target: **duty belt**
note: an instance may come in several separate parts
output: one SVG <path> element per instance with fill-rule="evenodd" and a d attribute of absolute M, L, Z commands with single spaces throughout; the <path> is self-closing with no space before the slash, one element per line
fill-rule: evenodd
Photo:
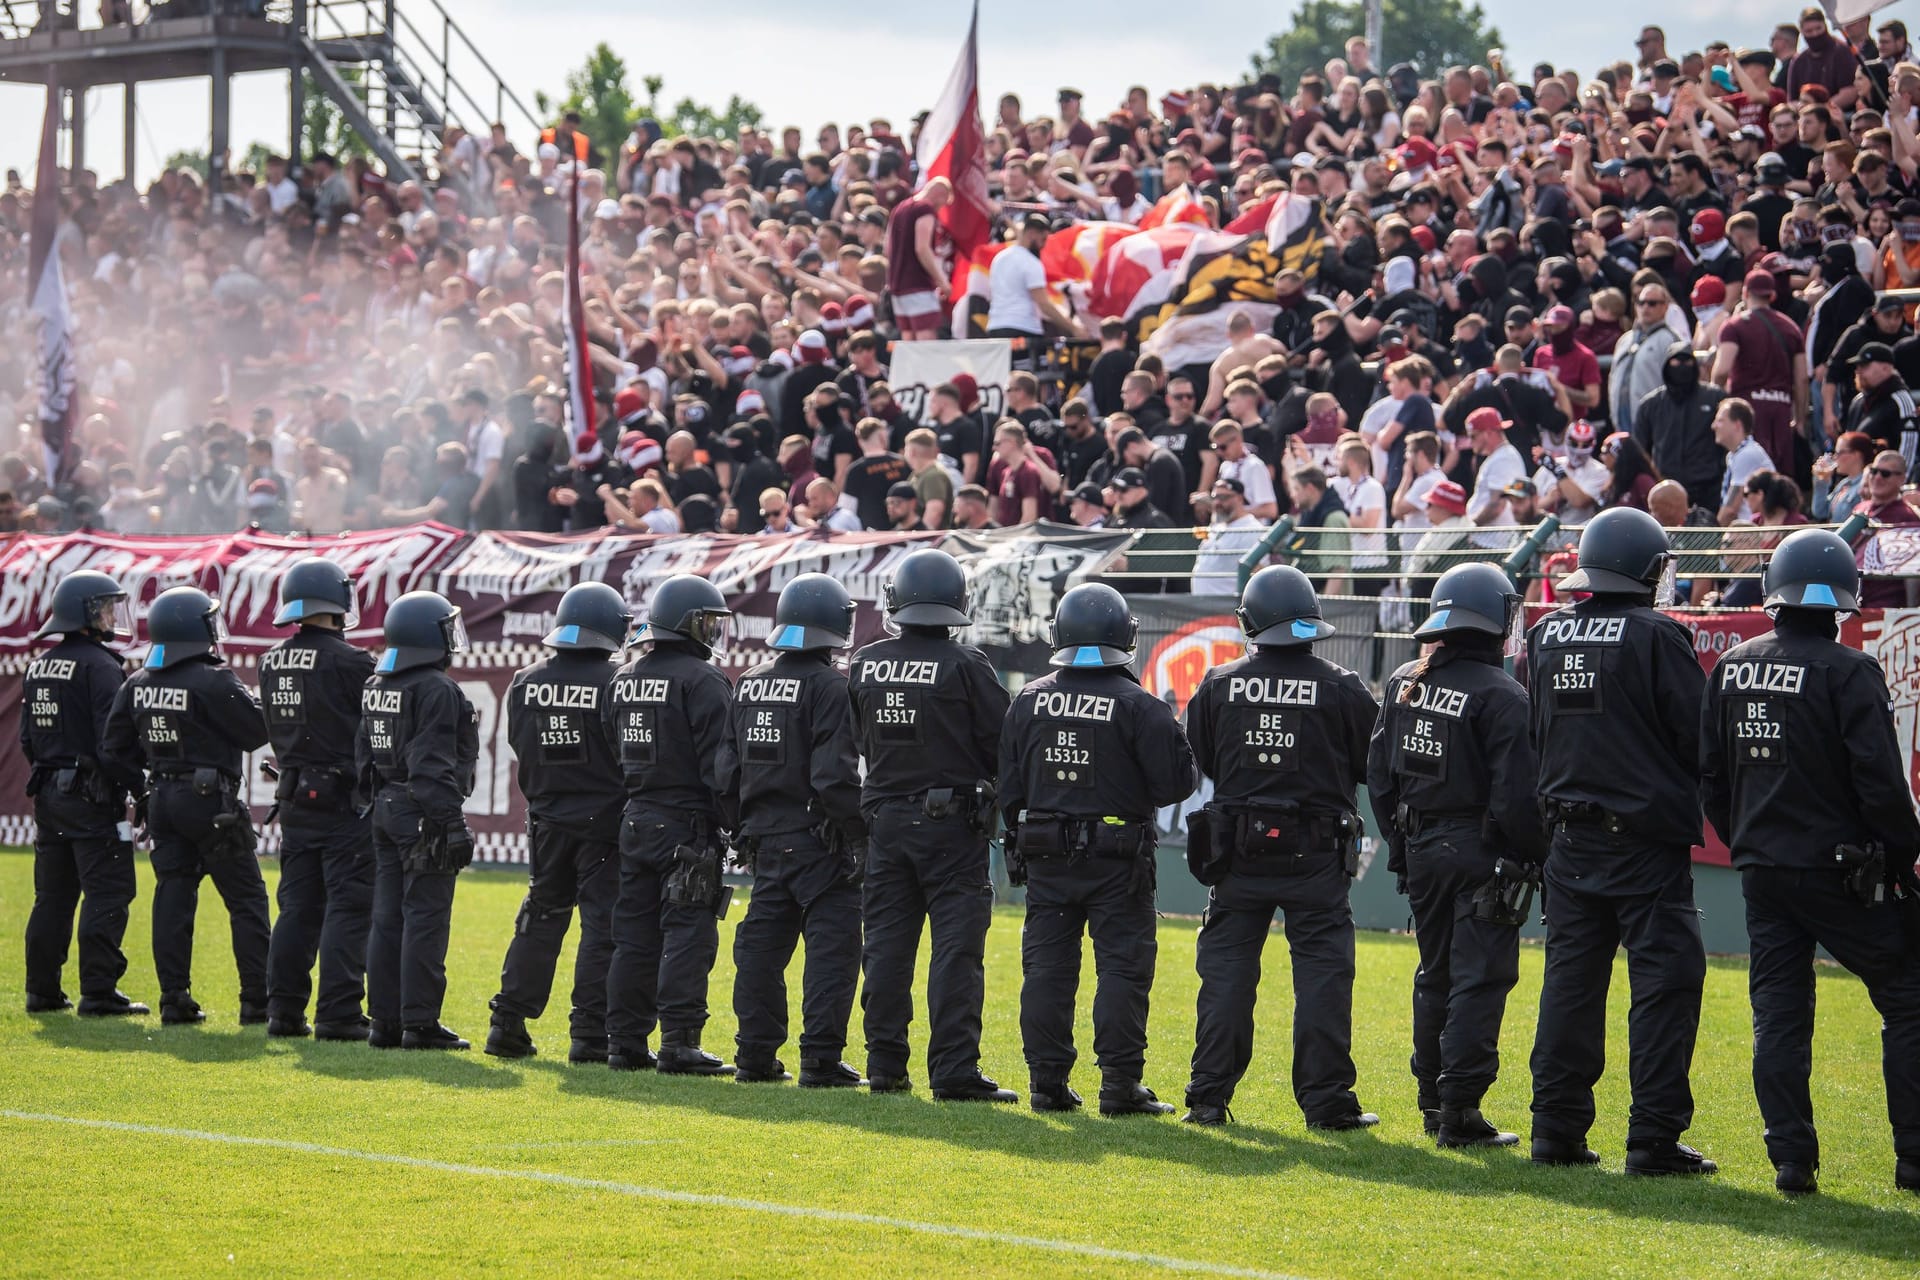
<path fill-rule="evenodd" d="M 1409 839 L 1416 839 L 1426 831 L 1449 823 L 1479 824 L 1485 815 L 1479 810 L 1416 810 L 1403 803 L 1396 807 L 1395 822 L 1403 836 Z"/>
<path fill-rule="evenodd" d="M 1549 800 L 1546 806 L 1548 819 L 1554 826 L 1575 826 L 1596 827 L 1609 834 L 1624 835 L 1631 832 L 1629 824 L 1619 815 L 1592 802 L 1563 802 Z"/>

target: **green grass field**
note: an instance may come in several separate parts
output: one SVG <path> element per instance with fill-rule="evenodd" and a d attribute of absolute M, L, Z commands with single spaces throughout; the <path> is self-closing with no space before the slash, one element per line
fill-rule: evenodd
<path fill-rule="evenodd" d="M 1355 1012 L 1361 1100 L 1385 1119 L 1369 1134 L 1308 1133 L 1287 1088 L 1289 988 L 1283 942 L 1269 948 L 1257 1065 L 1235 1102 L 1236 1126 L 1201 1132 L 1169 1120 L 1038 1117 L 1025 1109 L 935 1104 L 926 1097 L 813 1092 L 566 1066 L 565 985 L 535 1032 L 543 1056 L 521 1063 L 265 1039 L 262 1028 L 239 1028 L 224 913 L 210 887 L 203 890 L 194 989 L 211 1014 L 204 1028 L 160 1028 L 157 1017 L 106 1024 L 23 1014 L 20 936 L 31 899 L 31 857 L 7 852 L 0 866 L 0 1275 L 21 1276 L 271 1274 L 324 1276 L 641 1274 L 692 1277 L 1227 1274 L 1296 1276 L 1913 1275 L 1920 1260 L 1920 1199 L 1895 1192 L 1879 1067 L 1878 1021 L 1857 982 L 1836 970 L 1821 980 L 1815 1092 L 1825 1147 L 1822 1195 L 1793 1203 L 1774 1195 L 1748 1076 L 1750 1030 L 1743 964 L 1714 962 L 1694 1079 L 1699 1119 L 1691 1138 L 1723 1164 L 1718 1178 L 1684 1185 L 1623 1177 L 1625 972 L 1615 972 L 1611 1061 L 1593 1141 L 1607 1161 L 1597 1170 L 1538 1170 L 1515 1152 L 1438 1153 L 1422 1136 L 1407 1067 L 1412 941 L 1363 934 Z M 522 884 L 492 872 L 463 877 L 457 900 L 447 1022 L 479 1042 Z M 1178 1101 L 1192 1040 L 1194 921 L 1168 920 L 1163 926 L 1147 1082 Z M 990 934 L 984 1068 L 1025 1093 L 1017 1026 L 1019 917 L 1004 911 Z M 1487 1102 L 1489 1115 L 1524 1133 L 1541 951 L 1528 947 L 1504 1032 L 1507 1073 Z M 146 924 L 152 886 L 143 861 L 125 990 L 155 1000 Z M 723 944 L 708 1045 L 731 1051 L 729 946 Z M 1077 1085 L 1091 1093 L 1088 961 Z"/>

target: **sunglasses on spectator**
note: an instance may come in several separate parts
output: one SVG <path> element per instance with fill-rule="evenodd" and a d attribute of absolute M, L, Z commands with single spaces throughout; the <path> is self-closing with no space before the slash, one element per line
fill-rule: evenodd
<path fill-rule="evenodd" d="M 1666 299 L 1652 296 L 1637 298 L 1637 305 L 1644 307 L 1649 307 L 1662 306 L 1666 305 Z"/>
<path fill-rule="evenodd" d="M 1904 480 L 1904 473 L 1897 469 L 1890 469 L 1873 467 L 1869 469 L 1869 474 L 1881 478 L 1894 479 L 1899 478 Z"/>
<path fill-rule="evenodd" d="M 1195 398 L 1194 393 L 1190 392 L 1182 393 L 1169 392 L 1167 398 L 1170 400 L 1191 400 Z"/>

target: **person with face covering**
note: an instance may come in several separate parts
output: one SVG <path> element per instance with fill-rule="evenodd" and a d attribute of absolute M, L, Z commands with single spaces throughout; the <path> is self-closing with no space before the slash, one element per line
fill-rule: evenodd
<path fill-rule="evenodd" d="M 1645 396 L 1634 408 L 1631 437 L 1650 456 L 1660 475 L 1685 487 L 1691 505 L 1718 509 L 1725 452 L 1714 440 L 1712 425 L 1726 392 L 1702 381 L 1699 363 L 1687 344 L 1676 344 L 1670 348 L 1660 366 L 1662 386 Z"/>
<path fill-rule="evenodd" d="M 1458 285 L 1460 302 L 1464 308 L 1482 317 L 1493 331 L 1498 332 L 1507 314 L 1512 308 L 1527 306 L 1527 300 L 1510 286 L 1507 265 L 1497 256 L 1490 253 L 1477 256 L 1468 263 L 1466 279 Z"/>
<path fill-rule="evenodd" d="M 1818 264 L 1821 280 L 1829 287 L 1812 306 L 1806 328 L 1808 360 L 1818 388 L 1816 400 L 1823 425 L 1834 423 L 1843 407 L 1842 398 L 1835 394 L 1834 384 L 1852 381 L 1842 370 L 1829 368 L 1830 358 L 1840 337 L 1872 309 L 1876 295 L 1872 286 L 1859 275 L 1852 246 L 1842 241 L 1824 246 Z"/>
<path fill-rule="evenodd" d="M 1374 380 L 1364 370 L 1344 322 L 1339 316 L 1328 314 L 1324 318 L 1316 317 L 1315 336 L 1309 348 L 1309 364 L 1305 379 L 1309 385 L 1333 394 L 1351 422 L 1359 422 L 1372 398 Z"/>

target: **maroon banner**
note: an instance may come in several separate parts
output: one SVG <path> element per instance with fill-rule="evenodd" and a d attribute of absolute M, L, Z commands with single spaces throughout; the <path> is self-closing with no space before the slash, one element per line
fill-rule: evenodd
<path fill-rule="evenodd" d="M 130 537 L 94 533 L 16 537 L 0 545 L 0 741 L 18 742 L 22 674 L 36 647 L 32 639 L 61 578 L 83 569 L 109 573 L 127 588 L 142 630 L 146 605 L 160 592 L 176 585 L 196 585 L 221 600 L 229 637 L 224 650 L 237 672 L 254 681 L 259 655 L 287 634 L 273 625 L 279 579 L 294 560 L 320 553 L 342 565 L 355 581 L 359 618 L 348 637 L 368 648 L 378 648 L 386 607 L 409 590 L 438 590 L 462 610 L 473 648 L 456 660 L 452 672 L 479 713 L 481 750 L 475 790 L 465 806 L 481 861 L 514 862 L 525 858 L 525 810 L 506 737 L 505 695 L 513 673 L 537 658 L 563 592 L 582 581 L 604 581 L 620 589 L 643 619 L 656 585 L 673 574 L 692 573 L 715 581 L 737 613 L 716 656 L 731 678 L 772 656 L 765 643 L 780 590 L 798 574 L 821 571 L 844 583 L 856 604 L 856 645 L 882 635 L 884 588 L 898 559 L 920 546 L 942 545 L 967 568 L 976 622 L 965 638 L 988 651 L 1002 670 L 1034 672 L 1046 667 L 1045 626 L 1060 593 L 1101 570 L 1130 540 L 1130 534 L 1042 524 L 984 533 L 903 534 L 875 533 L 785 536 L 466 533 L 443 526 L 424 524 L 317 540 L 248 533 L 212 538 Z M 26 844 L 32 839 L 31 806 L 24 795 L 28 764 L 19 752 L 0 757 L 0 844 Z M 262 817 L 272 802 L 272 787 L 248 759 L 249 798 Z M 126 648 L 131 663 L 146 652 L 143 637 Z M 271 852 L 278 833 L 268 827 L 262 845 Z"/>

